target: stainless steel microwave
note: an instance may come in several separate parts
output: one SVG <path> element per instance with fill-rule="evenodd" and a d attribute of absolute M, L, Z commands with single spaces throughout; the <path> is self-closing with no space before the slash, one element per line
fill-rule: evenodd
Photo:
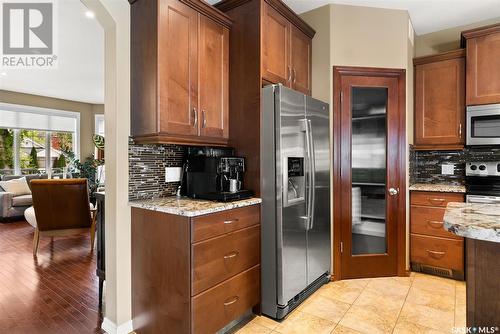
<path fill-rule="evenodd" d="M 466 145 L 500 145 L 500 104 L 491 104 L 489 105 L 468 106 L 467 108 Z"/>

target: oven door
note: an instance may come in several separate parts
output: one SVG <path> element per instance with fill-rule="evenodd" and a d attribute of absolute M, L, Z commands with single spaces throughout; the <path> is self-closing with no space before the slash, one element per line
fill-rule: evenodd
<path fill-rule="evenodd" d="M 491 104 L 493 105 L 471 106 L 467 107 L 467 134 L 466 145 L 500 145 L 500 104 Z"/>

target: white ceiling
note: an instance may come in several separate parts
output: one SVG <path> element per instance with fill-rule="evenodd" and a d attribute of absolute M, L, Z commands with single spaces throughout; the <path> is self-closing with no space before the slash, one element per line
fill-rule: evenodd
<path fill-rule="evenodd" d="M 409 14 L 416 33 L 418 35 L 424 34 L 444 29 L 468 24 L 493 18 L 500 17 L 500 0 L 283 0 L 286 4 L 298 13 L 301 13 L 331 3 L 359 6 L 375 7 L 382 8 L 407 10 Z"/>
<path fill-rule="evenodd" d="M 55 40 L 58 45 L 55 53 L 58 57 L 58 69 L 42 70 L 22 69 L 0 70 L 0 89 L 90 103 L 103 103 L 104 99 L 104 31 L 94 17 L 89 19 L 86 15 L 87 9 L 79 0 L 57 1 L 55 20 L 57 26 Z"/>

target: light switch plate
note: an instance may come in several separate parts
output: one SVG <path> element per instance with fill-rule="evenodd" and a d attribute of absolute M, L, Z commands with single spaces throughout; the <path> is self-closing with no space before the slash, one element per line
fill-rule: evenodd
<path fill-rule="evenodd" d="M 165 170 L 165 182 L 180 182 L 181 180 L 181 172 L 182 168 L 180 167 L 166 167 Z"/>
<path fill-rule="evenodd" d="M 454 175 L 454 171 L 455 165 L 453 164 L 442 164 L 442 170 L 441 174 L 444 175 Z"/>

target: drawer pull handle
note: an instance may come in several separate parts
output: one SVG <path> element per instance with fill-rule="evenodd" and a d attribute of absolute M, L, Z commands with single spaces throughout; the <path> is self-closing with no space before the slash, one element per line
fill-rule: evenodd
<path fill-rule="evenodd" d="M 444 223 L 441 221 L 434 221 L 428 220 L 427 222 L 430 227 L 435 228 L 437 229 L 442 228 Z"/>
<path fill-rule="evenodd" d="M 439 251 L 427 250 L 427 251 L 431 257 L 436 258 L 438 259 L 443 257 L 446 253 L 446 252 Z"/>
<path fill-rule="evenodd" d="M 444 200 L 446 199 L 438 198 L 429 198 L 429 201 L 432 203 L 436 203 L 436 202 L 440 204 L 446 201 Z"/>
<path fill-rule="evenodd" d="M 224 306 L 229 306 L 235 303 L 239 300 L 239 297 L 237 296 L 232 297 L 231 299 L 224 302 Z"/>
<path fill-rule="evenodd" d="M 231 219 L 233 220 L 228 220 L 224 221 L 224 224 L 231 224 L 239 221 L 239 219 Z"/>
<path fill-rule="evenodd" d="M 239 254 L 239 252 L 235 251 L 232 252 L 224 256 L 224 259 L 231 259 L 237 257 Z"/>

